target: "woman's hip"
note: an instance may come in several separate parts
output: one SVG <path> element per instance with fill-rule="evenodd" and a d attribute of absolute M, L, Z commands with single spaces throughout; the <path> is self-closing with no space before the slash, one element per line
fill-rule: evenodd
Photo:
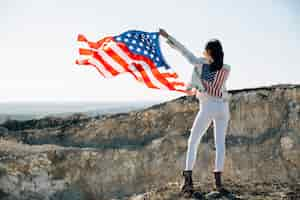
<path fill-rule="evenodd" d="M 204 100 L 200 100 L 199 102 L 199 106 L 201 111 L 207 113 L 211 113 L 209 114 L 213 117 L 219 117 L 217 116 L 224 118 L 230 117 L 229 102 L 227 101 L 222 101 L 211 99 L 206 99 Z"/>

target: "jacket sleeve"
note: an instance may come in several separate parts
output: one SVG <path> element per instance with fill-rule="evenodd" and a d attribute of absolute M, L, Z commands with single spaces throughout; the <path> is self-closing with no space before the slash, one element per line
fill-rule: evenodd
<path fill-rule="evenodd" d="M 187 84 L 186 90 L 192 90 L 194 88 L 196 89 L 200 92 L 204 92 L 205 90 L 205 88 L 202 83 L 201 78 L 201 72 L 202 68 L 200 67 L 194 66 L 194 67 L 191 78 L 190 79 Z"/>
<path fill-rule="evenodd" d="M 182 55 L 186 57 L 186 58 L 191 64 L 195 65 L 204 64 L 202 63 L 207 63 L 205 59 L 206 58 L 201 57 L 199 58 L 197 57 L 181 43 L 174 38 L 173 36 L 169 35 L 168 34 L 167 42 L 171 47 L 179 51 Z"/>

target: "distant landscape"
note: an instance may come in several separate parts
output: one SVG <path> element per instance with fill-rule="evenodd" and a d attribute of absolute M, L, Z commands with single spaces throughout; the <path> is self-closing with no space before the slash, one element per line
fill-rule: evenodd
<path fill-rule="evenodd" d="M 132 110 L 140 109 L 159 103 L 158 101 L 146 101 L 140 102 L 134 101 L 130 102 L 0 102 L 0 124 L 8 120 L 25 120 L 36 119 L 41 118 L 47 116 L 61 116 L 61 117 L 70 115 L 74 113 L 83 113 L 89 116 L 95 116 L 104 114 L 124 112 L 128 112 Z"/>

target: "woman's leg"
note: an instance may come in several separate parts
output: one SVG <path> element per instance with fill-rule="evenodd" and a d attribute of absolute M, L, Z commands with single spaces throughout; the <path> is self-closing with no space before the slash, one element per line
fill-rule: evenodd
<path fill-rule="evenodd" d="M 230 191 L 225 188 L 224 187 L 221 180 L 221 173 L 222 175 L 224 169 L 225 151 L 225 137 L 227 129 L 229 118 L 229 112 L 225 112 L 223 116 L 224 117 L 216 118 L 214 120 L 214 133 L 216 150 L 215 165 L 214 173 L 215 181 L 215 189 L 222 195 L 231 195 Z"/>
<path fill-rule="evenodd" d="M 188 146 L 186 160 L 185 170 L 192 170 L 194 165 L 197 154 L 198 146 L 204 133 L 205 133 L 211 121 L 210 116 L 208 111 L 207 113 L 207 108 L 204 106 L 208 106 L 206 105 L 202 106 L 200 106 L 200 109 L 197 114 L 193 123 L 188 141 Z"/>
<path fill-rule="evenodd" d="M 215 167 L 214 172 L 222 172 L 224 167 L 225 153 L 225 137 L 227 129 L 229 118 L 229 116 L 228 105 L 224 104 L 224 108 L 222 109 L 220 109 L 221 115 L 219 115 L 215 118 L 213 119 L 214 125 L 214 137 L 216 150 L 215 161 Z"/>

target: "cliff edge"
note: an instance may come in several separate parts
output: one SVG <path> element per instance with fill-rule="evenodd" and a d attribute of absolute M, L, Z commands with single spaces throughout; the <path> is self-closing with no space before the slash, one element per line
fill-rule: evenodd
<path fill-rule="evenodd" d="M 64 118 L 48 117 L 36 120 L 20 121 L 7 121 L 0 125 L 0 198 L 6 200 L 19 199 L 23 200 L 36 199 L 62 200 L 129 199 L 133 200 L 146 199 L 178 199 L 179 185 L 181 181 L 181 172 L 184 166 L 187 147 L 187 141 L 193 121 L 199 109 L 198 100 L 193 96 L 185 96 L 146 108 L 125 113 L 111 114 L 94 117 L 89 117 L 82 114 L 76 114 Z M 280 199 L 293 197 L 300 194 L 300 85 L 275 85 L 273 86 L 229 91 L 232 95 L 230 102 L 231 117 L 226 138 L 226 156 L 223 177 L 223 184 L 244 199 Z M 209 192 L 213 184 L 213 170 L 215 154 L 213 131 L 211 126 L 202 139 L 198 149 L 197 160 L 193 171 L 193 178 L 198 186 Z"/>

